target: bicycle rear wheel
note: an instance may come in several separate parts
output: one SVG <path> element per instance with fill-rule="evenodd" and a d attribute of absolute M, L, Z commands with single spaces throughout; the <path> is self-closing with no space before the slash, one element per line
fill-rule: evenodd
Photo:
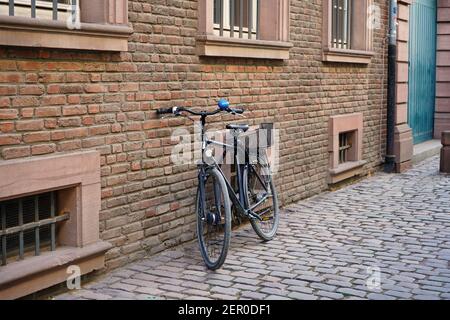
<path fill-rule="evenodd" d="M 254 230 L 261 239 L 265 241 L 270 241 L 275 237 L 279 223 L 279 209 L 277 195 L 274 183 L 273 182 L 269 163 L 266 156 L 263 155 L 258 157 L 258 161 L 256 163 L 248 165 L 243 174 L 243 183 L 245 202 L 248 209 L 253 207 L 253 211 L 260 216 L 262 220 L 254 218 L 249 219 Z"/>
<path fill-rule="evenodd" d="M 226 184 L 224 178 L 216 168 L 206 170 L 205 180 L 203 181 L 205 193 L 204 198 L 204 207 L 202 211 L 200 192 L 200 187 L 198 187 L 196 204 L 197 222 L 197 234 L 201 253 L 207 267 L 213 271 L 221 267 L 225 261 L 229 246 L 231 231 L 231 204 Z"/>

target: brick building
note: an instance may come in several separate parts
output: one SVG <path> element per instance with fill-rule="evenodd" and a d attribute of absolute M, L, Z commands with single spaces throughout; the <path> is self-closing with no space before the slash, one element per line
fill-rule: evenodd
<path fill-rule="evenodd" d="M 385 147 L 388 6 L 385 0 L 342 1 L 326 0 L 276 0 L 248 1 L 170 0 L 80 0 L 81 24 L 67 15 L 69 1 L 60 1 L 56 9 L 47 1 L 38 2 L 38 6 L 0 4 L 0 195 L 3 222 L 2 229 L 33 223 L 32 228 L 10 235 L 2 234 L 2 257 L 4 265 L 0 267 L 0 297 L 18 297 L 66 280 L 66 266 L 79 265 L 83 274 L 104 267 L 113 268 L 195 238 L 194 194 L 196 186 L 196 166 L 174 166 L 170 160 L 172 131 L 176 128 L 189 128 L 192 124 L 182 119 L 158 119 L 154 109 L 178 105 L 212 109 L 221 96 L 245 109 L 250 125 L 272 121 L 280 131 L 280 168 L 275 180 L 283 206 L 327 190 L 331 184 L 376 170 L 382 161 Z M 344 160 L 338 156 L 342 140 L 352 145 Z M 213 126 L 221 128 L 233 118 L 217 117 Z M 40 227 L 36 220 L 49 222 Z"/>

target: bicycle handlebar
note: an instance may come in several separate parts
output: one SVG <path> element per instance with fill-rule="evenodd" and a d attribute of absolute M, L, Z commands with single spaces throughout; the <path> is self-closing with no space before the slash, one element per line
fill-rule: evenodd
<path fill-rule="evenodd" d="M 230 112 L 238 114 L 243 114 L 245 111 L 242 109 L 231 109 L 232 111 Z"/>
<path fill-rule="evenodd" d="M 193 115 L 198 116 L 210 116 L 215 115 L 223 111 L 234 114 L 243 114 L 244 110 L 243 109 L 239 109 L 227 108 L 226 110 L 222 110 L 220 109 L 210 112 L 203 111 L 199 112 L 195 111 L 182 107 L 175 107 L 171 108 L 162 108 L 157 110 L 157 114 L 159 115 L 168 114 L 178 114 L 181 112 L 187 112 Z"/>
<path fill-rule="evenodd" d="M 156 111 L 158 115 L 166 114 L 170 114 L 173 113 L 173 108 L 160 108 L 162 109 L 157 109 L 157 111 Z"/>

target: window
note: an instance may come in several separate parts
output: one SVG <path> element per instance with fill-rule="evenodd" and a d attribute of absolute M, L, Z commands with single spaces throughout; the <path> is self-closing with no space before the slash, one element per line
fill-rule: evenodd
<path fill-rule="evenodd" d="M 348 132 L 340 133 L 339 136 L 339 164 L 341 164 L 349 161 L 350 157 L 349 158 L 349 154 L 352 148 L 352 138 L 354 137 L 355 133 L 353 130 L 352 132 Z"/>
<path fill-rule="evenodd" d="M 199 0 L 199 34 L 197 38 L 197 51 L 200 56 L 212 56 L 279 59 L 289 59 L 289 49 L 293 46 L 289 41 L 289 0 Z"/>
<path fill-rule="evenodd" d="M 351 6 L 352 0 L 332 0 L 332 36 L 331 43 L 334 48 L 341 48 L 348 49 L 350 48 L 351 32 L 350 24 L 351 20 Z"/>
<path fill-rule="evenodd" d="M 27 256 L 39 256 L 42 251 L 55 251 L 57 242 L 56 237 L 59 227 L 59 223 L 69 218 L 69 213 L 58 214 L 56 196 L 56 192 L 50 192 L 28 197 L 23 197 L 16 199 L 0 202 L 0 215 L 1 227 L 0 231 L 1 253 L 1 264 L 5 265 L 10 261 L 22 260 Z"/>
<path fill-rule="evenodd" d="M 372 25 L 369 24 L 370 11 L 374 9 L 372 2 L 374 0 L 323 0 L 323 45 L 324 49 L 323 60 L 330 62 L 338 62 L 359 63 L 366 64 L 370 62 L 373 55 L 372 48 Z"/>
<path fill-rule="evenodd" d="M 0 176 L 2 180 L 0 187 L 0 300 L 18 298 L 67 280 L 67 267 L 71 265 L 79 265 L 82 274 L 103 268 L 105 252 L 111 248 L 111 244 L 99 240 L 99 213 L 101 206 L 100 155 L 96 150 L 66 154 L 34 157 L 27 159 L 0 161 Z"/>
<path fill-rule="evenodd" d="M 0 0 L 0 14 L 4 15 L 26 17 L 51 20 L 66 20 L 72 9 L 71 0 L 16 0 L 12 1 L 6 0 Z M 72 0 L 74 5 L 76 5 L 77 0 Z"/>
<path fill-rule="evenodd" d="M 363 167 L 367 161 L 362 160 L 363 151 L 363 113 L 354 113 L 344 115 L 332 116 L 329 121 L 329 183 L 334 184 L 363 173 Z"/>
<path fill-rule="evenodd" d="M 0 45 L 36 47 L 114 51 L 128 51 L 128 38 L 132 30 L 127 24 L 127 14 L 128 0 L 123 0 L 0 0 L 0 40 Z"/>
<path fill-rule="evenodd" d="M 254 38 L 259 39 L 258 28 L 258 17 L 259 0 L 214 0 L 214 28 L 215 34 L 220 36 L 246 38 L 250 39 Z"/>

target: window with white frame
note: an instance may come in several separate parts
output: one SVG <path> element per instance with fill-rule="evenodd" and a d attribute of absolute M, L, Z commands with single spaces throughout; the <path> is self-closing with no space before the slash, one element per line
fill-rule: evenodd
<path fill-rule="evenodd" d="M 128 0 L 0 0 L 0 45 L 7 46 L 39 47 L 50 48 L 75 49 L 112 51 L 128 51 L 128 37 L 133 31 L 132 27 L 128 26 Z"/>
<path fill-rule="evenodd" d="M 0 15 L 4 15 L 20 17 L 25 17 L 49 20 L 61 20 L 65 21 L 72 11 L 72 5 L 77 6 L 77 0 L 0 0 Z"/>
<path fill-rule="evenodd" d="M 351 36 L 352 0 L 332 0 L 332 36 L 331 43 L 334 48 L 350 49 L 351 45 Z"/>
<path fill-rule="evenodd" d="M 289 28 L 290 0 L 198 0 L 198 21 L 197 54 L 201 56 L 230 57 L 273 59 L 289 59 L 289 49 L 293 46 L 289 41 Z"/>
<path fill-rule="evenodd" d="M 235 37 L 239 38 L 258 39 L 259 37 L 258 23 L 259 5 L 260 0 L 214 0 L 214 31 L 216 35 L 233 38 Z"/>
<path fill-rule="evenodd" d="M 323 60 L 329 62 L 342 62 L 366 64 L 370 62 L 373 55 L 373 33 L 374 27 L 371 23 L 371 13 L 374 8 L 374 0 L 323 0 L 323 44 L 324 48 L 323 55 Z"/>

